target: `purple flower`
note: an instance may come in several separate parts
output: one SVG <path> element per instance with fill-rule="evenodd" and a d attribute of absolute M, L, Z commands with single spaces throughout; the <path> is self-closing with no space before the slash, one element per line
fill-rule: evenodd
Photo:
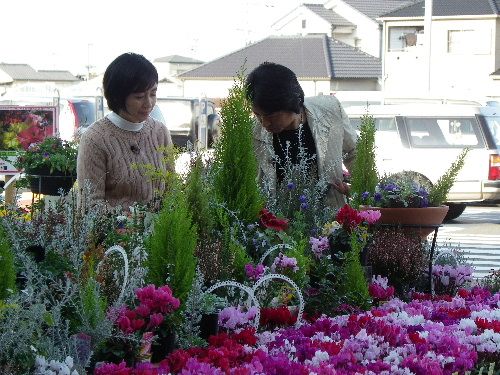
<path fill-rule="evenodd" d="M 370 193 L 368 192 L 363 192 L 365 193 L 362 193 L 361 198 L 364 202 L 365 201 L 370 197 Z"/>
<path fill-rule="evenodd" d="M 295 184 L 293 182 L 289 182 L 287 185 L 287 189 L 289 190 L 293 190 L 295 188 Z"/>

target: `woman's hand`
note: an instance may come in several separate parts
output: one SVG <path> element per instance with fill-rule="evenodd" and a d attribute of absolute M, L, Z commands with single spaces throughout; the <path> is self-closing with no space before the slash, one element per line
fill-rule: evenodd
<path fill-rule="evenodd" d="M 346 196 L 349 196 L 350 190 L 350 184 L 340 181 L 338 182 L 332 182 L 331 184 L 333 188 L 342 194 Z"/>

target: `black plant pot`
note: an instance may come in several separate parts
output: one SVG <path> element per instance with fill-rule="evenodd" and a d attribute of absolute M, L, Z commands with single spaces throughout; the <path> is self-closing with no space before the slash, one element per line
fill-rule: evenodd
<path fill-rule="evenodd" d="M 163 331 L 151 346 L 151 362 L 156 363 L 161 362 L 169 354 L 175 349 L 176 333 L 172 330 L 164 334 Z"/>
<path fill-rule="evenodd" d="M 208 342 L 208 338 L 213 335 L 217 335 L 218 333 L 219 326 L 218 325 L 218 313 L 213 313 L 209 314 L 203 314 L 201 319 L 200 322 L 200 337 Z"/>
<path fill-rule="evenodd" d="M 31 190 L 34 194 L 53 195 L 60 195 L 60 188 L 63 192 L 66 195 L 72 187 L 76 179 L 76 174 L 70 174 L 58 171 L 54 171 L 50 174 L 50 169 L 44 167 L 42 168 L 26 171 L 29 181 Z"/>

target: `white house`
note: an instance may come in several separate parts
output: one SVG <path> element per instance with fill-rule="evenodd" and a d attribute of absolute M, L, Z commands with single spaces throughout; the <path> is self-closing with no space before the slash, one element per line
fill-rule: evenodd
<path fill-rule="evenodd" d="M 430 49 L 426 48 L 425 39 L 424 8 L 425 2 L 421 0 L 414 4 L 383 15 L 380 19 L 383 23 L 384 34 L 383 63 L 383 77 L 384 93 L 386 97 L 461 99 L 483 101 L 500 98 L 500 81 L 499 77 L 500 59 L 500 0 L 433 0 Z"/>
<path fill-rule="evenodd" d="M 0 63 L 0 98 L 5 95 L 28 96 L 57 96 L 56 91 L 60 92 L 80 82 L 80 79 L 75 76 L 68 71 L 57 71 L 43 70 L 37 71 L 27 64 L 14 64 Z"/>
<path fill-rule="evenodd" d="M 324 33 L 338 40 L 376 57 L 381 57 L 382 31 L 382 23 L 376 18 L 383 14 L 413 2 L 413 0 L 327 0 L 322 4 L 313 4 L 305 3 L 291 11 L 273 24 L 273 28 L 277 34 L 286 35 L 303 35 L 319 33 Z"/>

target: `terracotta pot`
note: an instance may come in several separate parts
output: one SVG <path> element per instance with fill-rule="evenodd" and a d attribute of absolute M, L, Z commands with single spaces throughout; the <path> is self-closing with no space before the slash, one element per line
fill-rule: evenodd
<path fill-rule="evenodd" d="M 437 207 L 413 208 L 384 208 L 364 206 L 360 206 L 361 211 L 369 209 L 373 210 L 377 210 L 381 212 L 381 217 L 376 224 L 401 226 L 410 232 L 418 233 L 422 238 L 426 238 L 438 226 L 442 223 L 448 211 L 449 207 L 444 205 Z"/>

